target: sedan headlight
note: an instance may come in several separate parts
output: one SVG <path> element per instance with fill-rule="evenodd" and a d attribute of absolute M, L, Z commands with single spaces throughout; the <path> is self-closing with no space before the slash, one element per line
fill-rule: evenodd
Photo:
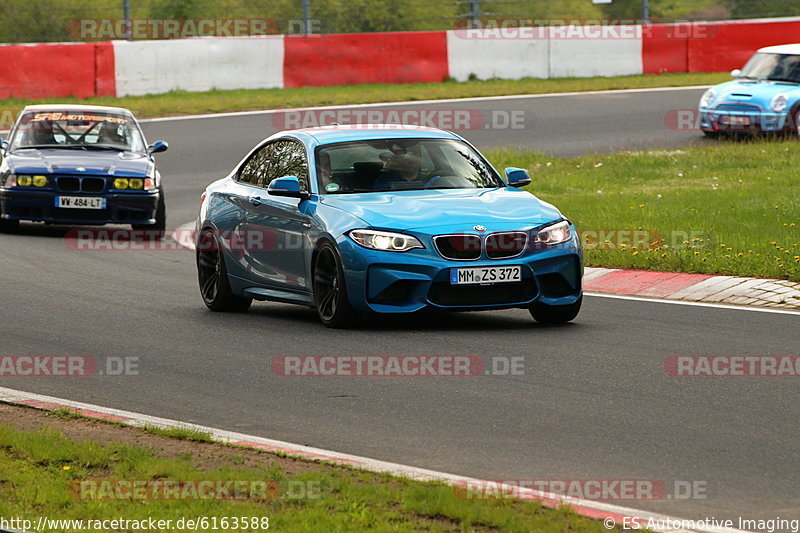
<path fill-rule="evenodd" d="M 6 177 L 3 183 L 4 186 L 9 187 L 17 186 L 24 187 L 35 187 L 40 188 L 47 187 L 49 183 L 48 177 L 44 175 L 33 175 L 17 174 L 10 173 Z"/>
<path fill-rule="evenodd" d="M 383 251 L 404 252 L 416 248 L 423 248 L 423 246 L 414 236 L 391 232 L 363 229 L 365 230 L 352 230 L 348 234 L 356 243 L 366 248 Z"/>
<path fill-rule="evenodd" d="M 700 103 L 700 107 L 705 108 L 710 107 L 714 102 L 716 98 L 716 92 L 712 89 L 708 89 L 701 98 Z"/>
<path fill-rule="evenodd" d="M 141 178 L 116 178 L 113 183 L 114 189 L 121 190 L 131 189 L 135 190 L 139 190 L 143 189 L 145 184 L 145 180 Z"/>
<path fill-rule="evenodd" d="M 771 101 L 770 106 L 773 111 L 777 112 L 781 112 L 785 110 L 787 106 L 787 95 L 782 93 L 774 96 Z"/>
<path fill-rule="evenodd" d="M 570 225 L 568 221 L 561 221 L 561 222 L 545 227 L 538 231 L 536 238 L 537 242 L 547 245 L 554 245 L 563 243 L 569 240 L 572 235 Z"/>

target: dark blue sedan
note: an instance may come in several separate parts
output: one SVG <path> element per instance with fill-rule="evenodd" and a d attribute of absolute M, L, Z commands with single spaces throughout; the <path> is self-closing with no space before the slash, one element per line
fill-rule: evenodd
<path fill-rule="evenodd" d="M 455 311 L 524 308 L 539 322 L 560 323 L 575 319 L 582 302 L 582 254 L 575 228 L 557 209 L 520 188 L 531 181 L 524 169 L 506 168 L 504 179 L 473 146 L 456 134 L 436 129 L 393 126 L 339 126 L 280 132 L 256 146 L 228 176 L 211 184 L 204 193 L 198 220 L 197 261 L 200 291 L 206 306 L 214 311 L 244 311 L 255 300 L 269 300 L 315 307 L 322 322 L 331 327 L 347 326 L 360 316 L 411 313 L 425 309 Z"/>
<path fill-rule="evenodd" d="M 161 140 L 148 147 L 137 121 L 129 110 L 111 107 L 64 105 L 35 105 L 24 108 L 15 124 L 7 142 L 3 142 L 3 159 L 0 168 L 0 231 L 16 231 L 21 220 L 65 224 L 130 224 L 136 229 L 163 231 L 166 225 L 166 209 L 161 177 L 152 155 L 167 149 L 167 144 Z"/>

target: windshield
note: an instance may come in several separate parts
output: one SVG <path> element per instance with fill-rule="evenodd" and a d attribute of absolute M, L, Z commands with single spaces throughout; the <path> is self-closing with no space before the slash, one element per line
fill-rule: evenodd
<path fill-rule="evenodd" d="M 320 191 L 330 194 L 408 190 L 493 188 L 506 186 L 477 152 L 463 142 L 445 139 L 379 139 L 327 145 L 317 148 L 316 155 L 318 183 Z"/>
<path fill-rule="evenodd" d="M 796 55 L 792 55 L 769 53 L 756 53 L 748 62 L 741 73 L 741 77 L 759 80 L 788 81 L 789 82 L 800 83 L 800 56 Z"/>
<path fill-rule="evenodd" d="M 130 116 L 103 112 L 84 111 L 68 112 L 45 112 L 26 112 L 20 119 L 14 131 L 10 144 L 10 149 L 39 148 L 93 149 L 145 152 L 144 141 L 137 125 Z"/>

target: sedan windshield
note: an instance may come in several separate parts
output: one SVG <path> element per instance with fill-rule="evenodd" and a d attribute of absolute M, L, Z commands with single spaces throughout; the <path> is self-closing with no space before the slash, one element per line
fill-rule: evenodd
<path fill-rule="evenodd" d="M 144 152 L 145 148 L 143 139 L 138 127 L 132 118 L 127 115 L 91 111 L 61 112 L 38 111 L 25 113 L 17 124 L 10 143 L 11 150 L 30 148 L 50 148 Z"/>
<path fill-rule="evenodd" d="M 771 53 L 756 53 L 748 62 L 741 73 L 741 77 L 756 80 L 762 80 L 783 81 L 796 83 L 800 83 L 800 56 L 796 55 L 779 54 Z"/>
<path fill-rule="evenodd" d="M 406 190 L 494 188 L 505 185 L 496 173 L 477 152 L 463 142 L 446 139 L 379 139 L 342 143 L 322 146 L 316 150 L 317 172 L 320 191 L 332 194 Z"/>

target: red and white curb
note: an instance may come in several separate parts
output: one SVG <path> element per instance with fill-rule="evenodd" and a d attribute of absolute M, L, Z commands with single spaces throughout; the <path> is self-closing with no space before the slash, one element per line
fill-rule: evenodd
<path fill-rule="evenodd" d="M 165 429 L 180 428 L 208 433 L 214 440 L 224 443 L 272 452 L 308 460 L 321 461 L 423 481 L 435 481 L 462 487 L 469 483 L 479 483 L 484 487 L 489 481 L 430 470 L 296 444 L 131 412 L 0 387 L 0 402 L 46 410 L 65 409 L 86 417 L 111 421 L 134 427 L 154 426 Z M 638 519 L 641 524 L 647 524 L 651 519 L 656 523 L 679 523 L 682 519 L 601 502 L 570 497 L 524 488 L 500 485 L 497 490 L 518 494 L 520 499 L 539 501 L 546 507 L 553 508 L 569 505 L 573 511 L 582 516 L 620 525 L 626 520 Z M 666 533 L 683 533 L 687 531 L 695 531 L 701 533 L 745 533 L 735 529 L 711 526 L 692 530 L 656 528 L 651 530 Z"/>
<path fill-rule="evenodd" d="M 800 311 L 800 283 L 784 280 L 698 274 L 690 274 L 586 267 L 584 277 L 584 290 L 588 292 L 634 296 L 667 300 L 762 307 Z"/>

